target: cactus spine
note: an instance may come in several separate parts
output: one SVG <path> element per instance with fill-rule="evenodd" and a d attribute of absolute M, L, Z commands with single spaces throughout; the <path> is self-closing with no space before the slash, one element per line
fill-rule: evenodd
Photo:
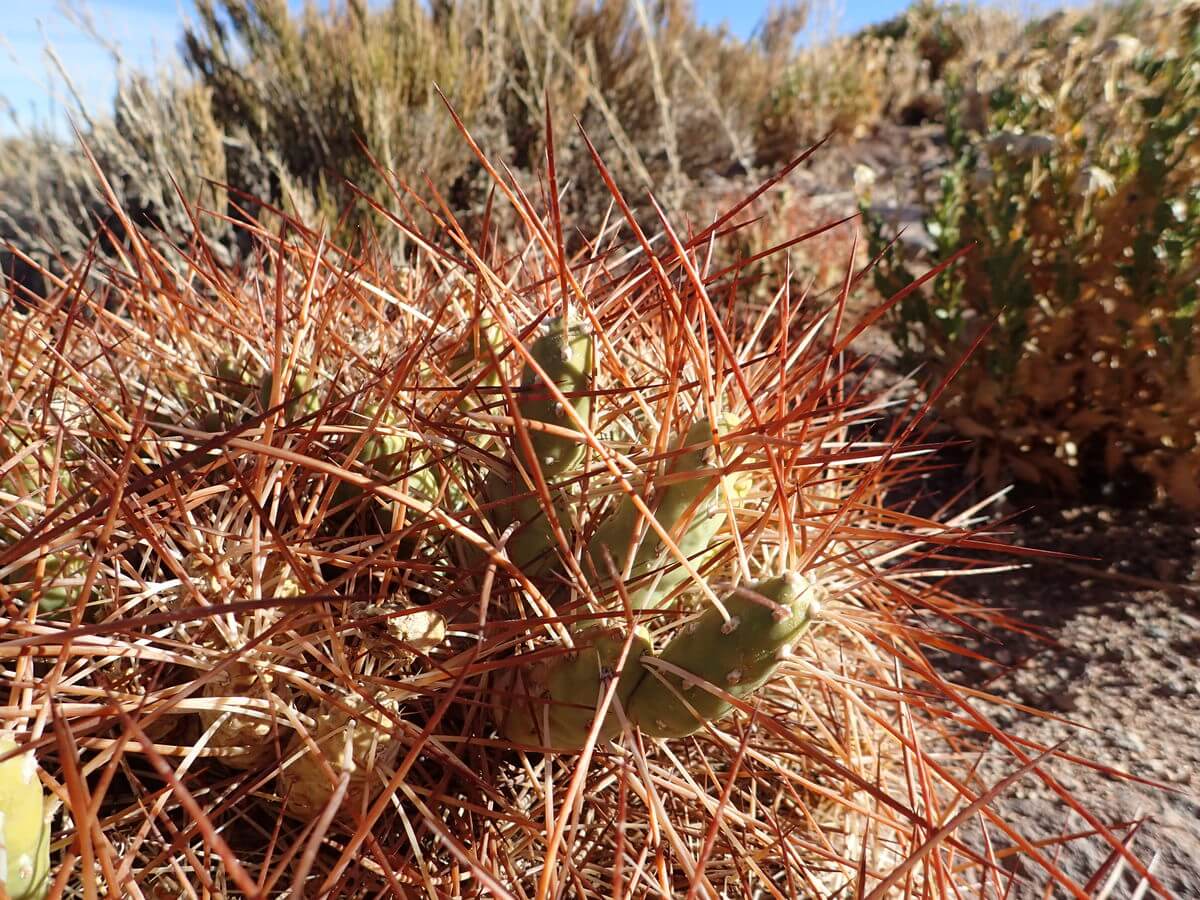
<path fill-rule="evenodd" d="M 742 699 L 761 687 L 777 668 L 789 645 L 807 629 L 819 608 L 813 583 L 802 576 L 792 574 L 773 578 L 736 591 L 723 601 L 730 617 L 727 622 L 715 607 L 705 611 L 699 618 L 684 627 L 665 647 L 658 658 L 691 674 L 686 678 L 661 670 L 646 673 L 629 700 L 629 717 L 648 735 L 663 738 L 686 736 L 731 710 L 730 702 L 704 688 L 706 682 Z"/>
<path fill-rule="evenodd" d="M 10 756 L 18 747 L 10 737 L 0 737 L 0 756 L 8 756 L 0 765 L 0 848 L 3 852 L 0 868 L 4 891 L 11 900 L 39 900 L 46 895 L 49 885 L 50 825 L 46 815 L 43 790 L 37 775 L 37 766 L 32 751 Z"/>

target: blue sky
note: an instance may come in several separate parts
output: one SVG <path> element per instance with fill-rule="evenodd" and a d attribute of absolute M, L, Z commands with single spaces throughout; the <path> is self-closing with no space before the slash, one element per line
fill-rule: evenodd
<path fill-rule="evenodd" d="M 0 124 L 0 134 L 13 131 L 11 115 L 15 113 L 26 126 L 32 122 L 61 124 L 62 118 L 54 110 L 61 105 L 65 90 L 44 47 L 52 45 L 80 96 L 93 108 L 105 109 L 113 89 L 115 74 L 114 56 L 64 13 L 62 0 L 0 0 L 0 99 Z M 191 0 L 82 0 L 101 34 L 118 47 L 129 65 L 150 68 L 174 58 L 182 24 L 192 8 Z M 907 5 L 903 0 L 814 0 L 813 4 L 826 32 L 831 22 L 840 31 L 848 31 L 890 17 Z M 726 23 L 737 33 L 747 35 L 765 14 L 770 0 L 695 0 L 696 9 L 703 20 Z"/>

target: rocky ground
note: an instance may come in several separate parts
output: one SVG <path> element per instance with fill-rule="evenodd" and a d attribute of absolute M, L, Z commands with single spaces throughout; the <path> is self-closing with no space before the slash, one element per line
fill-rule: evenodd
<path fill-rule="evenodd" d="M 1064 505 L 1049 502 L 1018 518 L 1015 542 L 1078 554 L 1082 559 L 1037 564 L 1018 571 L 969 579 L 970 595 L 1040 628 L 1050 642 L 1005 634 L 992 649 L 993 664 L 946 660 L 945 669 L 961 681 L 989 689 L 1007 700 L 1053 713 L 1051 718 L 993 706 L 994 720 L 1010 733 L 1049 746 L 1066 739 L 1063 751 L 1095 762 L 1094 770 L 1057 760 L 1047 767 L 1060 784 L 1118 834 L 1175 898 L 1200 897 L 1200 524 L 1158 506 Z M 1046 854 L 1095 896 L 1134 897 L 1142 880 L 1101 838 L 1081 837 L 1058 845 L 1061 835 L 1085 835 L 1093 829 L 1039 779 L 1029 775 L 1011 787 L 998 805 L 1001 812 L 1029 838 L 1054 840 Z M 984 780 L 994 781 L 1017 766 L 1011 756 L 999 750 L 984 763 Z M 1030 869 L 1017 897 L 1046 897 L 1044 877 Z"/>

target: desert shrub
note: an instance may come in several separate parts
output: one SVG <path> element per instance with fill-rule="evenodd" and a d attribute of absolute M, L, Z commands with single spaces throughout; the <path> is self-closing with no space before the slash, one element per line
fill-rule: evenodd
<path fill-rule="evenodd" d="M 408 232 L 387 226 L 387 215 L 429 226 L 422 204 L 439 205 L 425 189 L 427 178 L 469 229 L 487 203 L 491 183 L 459 135 L 434 86 L 441 88 L 475 138 L 516 170 L 532 172 L 545 157 L 547 103 L 557 125 L 556 163 L 564 185 L 563 216 L 578 226 L 603 219 L 609 196 L 574 121 L 579 120 L 617 177 L 642 189 L 631 193 L 631 202 L 654 225 L 646 187 L 678 206 L 686 206 L 708 174 L 745 171 L 755 159 L 753 121 L 774 79 L 785 69 L 806 12 L 802 4 L 787 5 L 771 16 L 751 41 L 699 24 L 687 2 L 663 2 L 647 12 L 630 0 L 565 0 L 532 4 L 510 0 L 398 0 L 382 7 L 350 2 L 295 13 L 281 0 L 197 0 L 195 25 L 184 34 L 183 55 L 192 77 L 133 78 L 120 85 L 113 111 L 75 110 L 82 136 L 130 217 L 179 247 L 189 243 L 193 226 L 178 201 L 174 178 L 185 196 L 227 212 L 234 221 L 263 216 L 251 197 L 292 210 L 321 212 L 328 228 L 349 246 L 366 227 L 400 250 Z M 62 271 L 106 224 L 117 231 L 104 245 L 120 244 L 123 223 L 106 220 L 108 205 L 94 167 L 77 148 L 45 134 L 8 141 L 0 158 L 0 237 L 17 248 L 6 252 L 4 269 L 43 286 L 41 267 Z M 245 233 L 224 221 L 204 225 L 217 256 L 235 259 L 250 248 Z M 797 153 L 803 136 L 795 135 L 779 152 Z M 373 199 L 350 206 L 358 192 Z"/>
<path fill-rule="evenodd" d="M 955 5 L 938 5 L 920 0 L 898 16 L 852 35 L 815 44 L 800 52 L 781 78 L 773 84 L 756 122 L 756 142 L 762 159 L 777 162 L 787 157 L 798 135 L 802 143 L 815 141 L 830 131 L 849 137 L 862 136 L 887 120 L 909 124 L 938 119 L 942 114 L 941 79 L 950 72 L 987 54 L 994 43 L 1017 31 L 1018 19 L 1002 12 Z"/>
<path fill-rule="evenodd" d="M 37 133 L 7 140 L 0 152 L 0 254 L 5 272 L 38 294 L 45 290 L 45 272 L 61 274 L 76 263 L 94 240 L 111 260 L 127 242 L 129 223 L 165 250 L 190 244 L 197 224 L 187 205 L 194 204 L 237 218 L 261 211 L 238 191 L 255 196 L 279 195 L 301 203 L 299 211 L 309 208 L 273 151 L 260 149 L 242 130 L 225 130 L 215 119 L 208 88 L 167 72 L 156 78 L 133 76 L 119 86 L 111 117 L 78 120 L 90 158 L 51 134 Z M 226 219 L 205 218 L 198 235 L 218 261 L 229 262 L 237 256 L 238 233 Z M 123 210 L 125 220 L 113 212 L 114 206 Z M 225 184 L 236 189 L 232 197 L 226 192 Z"/>
<path fill-rule="evenodd" d="M 995 326 L 940 401 L 945 418 L 960 432 L 981 439 L 978 462 L 993 481 L 1005 469 L 1020 478 L 1076 488 L 1083 473 L 1114 473 L 1131 466 L 1153 477 L 1166 493 L 1185 506 L 1200 507 L 1200 317 L 1196 245 L 1200 237 L 1200 17 L 1195 5 L 1169 9 L 1129 4 L 1086 14 L 1060 14 L 1025 31 L 998 69 L 967 72 L 948 88 L 947 136 L 955 157 L 927 224 L 943 255 L 974 242 L 976 250 L 899 308 L 893 332 L 902 350 L 948 369 L 990 322 Z M 902 254 L 892 252 L 876 272 L 880 288 L 890 293 L 912 279 Z M 874 223 L 877 246 L 884 236 L 879 221 Z"/>
<path fill-rule="evenodd" d="M 341 208 L 340 176 L 386 202 L 388 170 L 411 181 L 424 174 L 447 189 L 455 210 L 476 209 L 483 205 L 485 179 L 447 117 L 434 85 L 441 88 L 478 142 L 527 172 L 544 157 L 545 111 L 548 102 L 559 127 L 558 165 L 574 181 L 564 201 L 570 213 L 601 215 L 603 187 L 572 121 L 578 119 L 619 176 L 670 195 L 691 180 L 750 160 L 750 114 L 791 48 L 791 38 L 803 21 L 803 7 L 792 7 L 770 19 L 760 37 L 748 42 L 700 25 L 686 2 L 661 3 L 649 14 L 631 0 L 519 2 L 515 0 L 446 0 L 431 4 L 400 0 L 377 10 L 353 1 L 323 13 L 312 7 L 296 18 L 281 0 L 201 0 L 199 26 L 185 34 L 187 62 L 213 94 L 213 111 L 226 129 L 244 124 L 257 145 L 276 149 L 292 173 L 315 189 L 326 208 Z M 361 152 L 364 145 L 380 166 Z"/>

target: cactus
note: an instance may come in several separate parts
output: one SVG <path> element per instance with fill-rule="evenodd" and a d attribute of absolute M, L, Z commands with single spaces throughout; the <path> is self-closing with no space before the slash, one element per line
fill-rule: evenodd
<path fill-rule="evenodd" d="M 656 658 L 648 635 L 641 627 L 635 633 L 625 666 L 620 672 L 616 696 L 631 722 L 653 738 L 684 737 L 730 711 L 731 702 L 703 687 L 706 682 L 740 699 L 751 695 L 769 679 L 787 653 L 788 645 L 806 631 L 819 609 L 814 583 L 800 575 L 783 575 L 734 592 L 724 600 L 728 621 L 715 606 L 681 629 Z M 578 634 L 576 650 L 530 667 L 524 675 L 512 675 L 508 690 L 497 691 L 497 718 L 507 740 L 571 753 L 582 748 L 593 723 L 600 694 L 614 672 L 625 639 L 620 629 L 594 627 Z M 600 742 L 614 737 L 619 729 L 619 720 L 611 707 L 597 735 Z M 645 663 L 655 658 L 690 673 L 687 678 Z"/>
<path fill-rule="evenodd" d="M 233 768 L 251 769 L 274 757 L 276 750 L 274 736 L 276 726 L 273 710 L 260 710 L 256 713 L 229 711 L 219 706 L 199 712 L 201 726 L 206 730 L 216 726 L 208 741 L 208 746 L 214 748 L 241 748 L 242 753 L 221 757 L 221 762 Z M 206 697 L 215 698 L 245 697 L 262 699 L 272 692 L 286 698 L 289 694 L 286 684 L 280 683 L 269 673 L 261 673 L 243 663 L 236 663 L 205 684 L 203 692 Z"/>
<path fill-rule="evenodd" d="M 456 381 L 465 381 L 482 388 L 496 388 L 501 384 L 500 371 L 493 364 L 493 356 L 498 356 L 503 346 L 502 333 L 491 316 L 483 314 L 473 327 L 477 336 L 468 335 L 461 349 L 453 357 L 447 367 L 447 373 Z M 474 405 L 467 394 L 458 403 L 459 412 L 468 412 Z M 472 374 L 481 365 L 486 369 L 481 376 Z"/>
<path fill-rule="evenodd" d="M 0 839 L 6 864 L 0 864 L 0 875 L 5 895 L 13 900 L 38 900 L 46 895 L 49 885 L 50 824 L 46 815 L 43 790 L 37 775 L 37 764 L 31 751 L 14 755 L 18 748 L 10 737 L 0 737 L 0 757 L 6 757 L 0 764 Z"/>
<path fill-rule="evenodd" d="M 490 517 L 497 531 L 502 532 L 514 524 L 518 526 L 507 543 L 509 558 L 531 578 L 543 574 L 556 563 L 553 525 L 536 492 L 530 493 L 521 478 L 494 472 L 485 483 L 483 495 L 492 506 Z M 584 420 L 589 414 L 592 399 L 588 393 L 594 365 L 594 343 L 591 334 L 580 324 L 567 325 L 561 317 L 550 320 L 547 331 L 533 343 L 529 351 L 531 357 L 568 400 L 575 412 Z M 526 470 L 536 465 L 547 482 L 576 468 L 584 456 L 584 444 L 579 440 L 532 429 L 528 432 L 535 459 L 525 459 L 514 438 L 510 454 L 525 461 Z M 523 371 L 517 404 L 521 419 L 573 429 L 573 423 L 532 367 L 527 365 Z M 569 523 L 569 508 L 575 501 L 568 488 L 551 486 L 550 490 L 559 524 Z"/>
<path fill-rule="evenodd" d="M 615 698 L 647 734 L 657 737 L 683 736 L 728 712 L 730 703 L 696 687 L 709 678 L 735 696 L 748 696 L 771 676 L 784 645 L 804 631 L 817 607 L 811 583 L 799 577 L 783 576 L 734 593 L 728 600 L 729 624 L 714 607 L 669 642 L 661 659 L 695 674 L 696 683 L 683 687 L 678 676 L 661 679 L 640 662 L 653 656 L 649 634 L 638 628 Z M 621 630 L 597 625 L 577 633 L 575 649 L 515 673 L 497 694 L 496 714 L 502 733 L 514 743 L 571 752 L 580 749 L 590 732 L 606 679 L 611 677 L 624 642 Z M 712 541 L 725 523 L 724 501 L 717 489 L 723 475 L 709 466 L 715 429 L 708 419 L 699 420 L 674 442 L 662 489 L 646 501 L 659 524 L 671 535 L 682 554 L 693 559 L 713 550 Z M 688 577 L 654 528 L 638 528 L 642 514 L 628 493 L 588 542 L 587 554 L 602 586 L 609 580 L 600 570 L 606 550 L 631 584 L 630 601 L 634 610 L 656 607 Z M 505 504 L 517 492 L 513 480 L 494 473 L 485 484 L 485 497 L 493 505 L 492 520 L 499 531 L 518 523 L 506 546 L 510 559 L 530 577 L 547 573 L 557 561 L 553 528 L 537 492 Z M 579 390 L 586 385 L 591 353 L 590 340 L 579 339 L 566 374 L 550 366 L 570 361 L 572 354 L 563 351 L 561 320 L 556 320 L 529 352 L 557 383 Z M 543 477 L 571 478 L 582 460 L 582 445 L 544 434 L 536 450 Z M 577 496 L 560 483 L 548 485 L 561 527 L 571 527 L 571 509 L 579 509 Z M 563 414 L 522 395 L 521 415 L 540 422 Z M 598 733 L 601 742 L 616 735 L 620 721 L 611 708 Z M 737 426 L 739 420 L 729 415 L 720 422 L 726 431 Z M 744 486 L 734 478 L 733 493 L 742 494 Z M 587 413 L 587 397 L 575 410 Z M 533 381 L 528 370 L 523 383 Z"/>
<path fill-rule="evenodd" d="M 519 493 L 514 483 L 515 479 L 494 472 L 485 483 L 484 494 L 488 501 L 493 504 L 490 517 L 498 532 L 503 532 L 511 526 L 517 525 L 505 546 L 509 557 L 530 578 L 544 575 L 554 567 L 558 560 L 555 550 L 557 544 L 552 523 L 536 492 L 528 492 L 516 499 L 510 499 Z M 549 490 L 554 504 L 554 510 L 561 527 L 567 528 L 570 522 L 570 508 L 577 500 L 577 495 L 568 489 L 551 486 Z"/>
<path fill-rule="evenodd" d="M 819 608 L 815 585 L 804 577 L 792 574 L 766 580 L 734 592 L 723 601 L 730 619 L 726 620 L 715 606 L 706 610 L 700 617 L 682 628 L 663 650 L 658 658 L 691 674 L 689 678 L 661 670 L 647 672 L 630 697 L 629 718 L 650 736 L 664 738 L 685 736 L 727 713 L 732 706 L 726 699 L 704 688 L 706 682 L 738 698 L 747 697 L 766 682 L 787 652 L 786 648 L 808 628 Z"/>
<path fill-rule="evenodd" d="M 74 605 L 80 595 L 79 586 L 90 562 L 87 556 L 71 551 L 49 553 L 45 559 L 39 590 L 35 591 L 37 576 L 36 561 L 20 566 L 5 579 L 18 587 L 15 595 L 22 603 L 29 604 L 37 595 L 40 613 L 53 613 Z M 57 497 L 61 499 L 75 489 L 75 483 L 69 471 L 56 465 L 53 444 L 46 443 L 37 451 L 27 454 L 0 477 L 0 494 L 34 498 L 44 502 L 48 485 L 48 473 L 57 470 Z M 21 528 L 8 527 L 0 519 L 0 550 L 21 538 Z M 11 513 L 20 525 L 30 525 L 34 520 L 27 509 L 17 505 Z M 0 435 L 0 457 L 14 456 L 19 450 Z M 27 431 L 21 426 L 10 426 L 10 430 L 23 439 Z"/>
<path fill-rule="evenodd" d="M 303 371 L 294 371 L 282 392 L 279 399 L 283 401 L 282 418 L 283 423 L 290 424 L 304 419 L 316 413 L 321 407 L 320 399 L 314 390 L 315 380 L 311 374 Z M 274 379 L 272 373 L 268 372 L 260 383 L 259 400 L 262 411 L 271 408 L 271 400 L 274 387 Z"/>
<path fill-rule="evenodd" d="M 642 627 L 635 630 L 624 667 L 615 671 L 626 640 L 621 629 L 596 626 L 576 634 L 576 648 L 570 652 L 537 664 L 526 671 L 514 669 L 507 689 L 496 692 L 497 716 L 506 739 L 519 744 L 551 748 L 569 752 L 577 751 L 585 742 L 594 722 L 597 706 L 612 677 L 619 678 L 614 700 L 625 706 L 643 674 L 639 662 L 642 655 L 651 652 L 650 636 Z M 619 730 L 619 719 L 611 706 L 598 734 L 598 743 L 610 739 Z"/>
<path fill-rule="evenodd" d="M 363 440 L 355 457 L 355 462 L 372 470 L 379 478 L 388 479 L 396 473 L 406 442 L 401 436 L 381 431 L 374 431 Z M 352 515 L 355 511 L 352 506 L 364 493 L 364 488 L 346 480 L 337 483 L 330 502 L 331 508 L 345 508 L 347 514 Z M 378 425 L 387 427 L 393 421 L 388 414 L 379 415 L 379 408 L 374 404 L 367 404 L 355 418 L 362 421 L 365 428 L 378 417 Z M 391 517 L 388 505 L 380 501 L 373 505 L 373 517 L 380 524 L 390 523 Z M 357 442 L 356 434 L 348 443 L 347 447 L 353 447 Z M 346 516 L 339 516 L 339 523 Z"/>
<path fill-rule="evenodd" d="M 337 778 L 349 773 L 349 785 L 340 809 L 344 814 L 356 808 L 360 813 L 382 783 L 380 771 L 394 765 L 400 747 L 395 739 L 393 718 L 401 709 L 402 697 L 382 694 L 372 703 L 357 694 L 342 697 L 340 706 L 323 706 L 316 714 L 316 724 L 311 736 L 319 748 L 320 756 L 332 771 L 333 781 L 315 750 L 297 735 L 293 748 L 301 754 L 280 772 L 278 791 L 285 799 L 284 812 L 297 818 L 307 819 L 320 814 L 332 798 Z"/>
<path fill-rule="evenodd" d="M 17 598 L 28 605 L 37 596 L 39 613 L 57 613 L 75 606 L 81 595 L 82 583 L 89 566 L 88 558 L 77 553 L 64 552 L 51 554 L 46 557 L 40 584 L 40 590 L 35 590 L 36 572 L 36 563 L 30 563 L 18 569 L 12 579 L 17 583 L 26 585 L 16 591 Z"/>
<path fill-rule="evenodd" d="M 579 418 L 587 420 L 592 399 L 588 393 L 594 367 L 594 339 L 584 324 L 567 324 L 561 317 L 548 322 L 548 330 L 534 342 L 530 350 L 531 356 L 555 385 L 565 395 Z M 522 419 L 573 429 L 574 424 L 536 372 L 527 365 L 522 376 L 518 407 Z M 529 433 L 537 463 L 546 479 L 554 478 L 578 464 L 584 453 L 584 443 L 571 438 L 538 430 Z"/>
<path fill-rule="evenodd" d="M 214 368 L 216 383 L 212 399 L 218 408 L 210 410 L 201 417 L 201 425 L 206 431 L 218 431 L 237 423 L 246 417 L 270 408 L 274 382 L 273 373 L 269 370 L 264 371 L 251 357 L 228 353 L 219 357 Z M 320 400 L 313 388 L 316 382 L 311 373 L 298 369 L 293 372 L 281 395 L 282 409 L 282 420 L 286 425 L 301 420 L 320 410 Z"/>
<path fill-rule="evenodd" d="M 695 477 L 670 483 L 663 488 L 656 504 L 650 503 L 657 520 L 672 536 L 684 557 L 693 558 L 707 549 L 724 523 L 725 513 L 717 487 L 719 478 L 704 466 L 710 454 L 713 436 L 712 424 L 706 419 L 697 422 L 689 429 L 682 443 L 672 449 L 692 448 L 675 457 L 667 471 L 668 476 L 695 473 Z M 675 560 L 656 531 L 647 526 L 637 547 L 626 580 L 632 582 L 664 564 L 670 568 L 629 593 L 633 609 L 652 608 L 687 578 L 687 571 L 681 567 L 671 565 Z M 589 544 L 589 554 L 598 570 L 602 565 L 602 548 L 607 547 L 620 571 L 624 570 L 628 552 L 641 516 L 631 497 L 625 495 L 612 515 L 596 532 Z M 727 430 L 737 425 L 736 417 L 727 416 L 721 421 Z M 677 527 L 689 516 L 686 529 L 679 535 Z"/>
<path fill-rule="evenodd" d="M 221 431 L 241 420 L 255 391 L 255 385 L 261 382 L 262 376 L 258 365 L 249 357 L 226 353 L 218 358 L 213 370 L 215 384 L 211 392 L 205 390 L 210 408 L 201 415 L 199 424 L 203 430 L 213 432 Z M 184 399 L 190 402 L 193 398 L 189 385 L 183 385 Z"/>

